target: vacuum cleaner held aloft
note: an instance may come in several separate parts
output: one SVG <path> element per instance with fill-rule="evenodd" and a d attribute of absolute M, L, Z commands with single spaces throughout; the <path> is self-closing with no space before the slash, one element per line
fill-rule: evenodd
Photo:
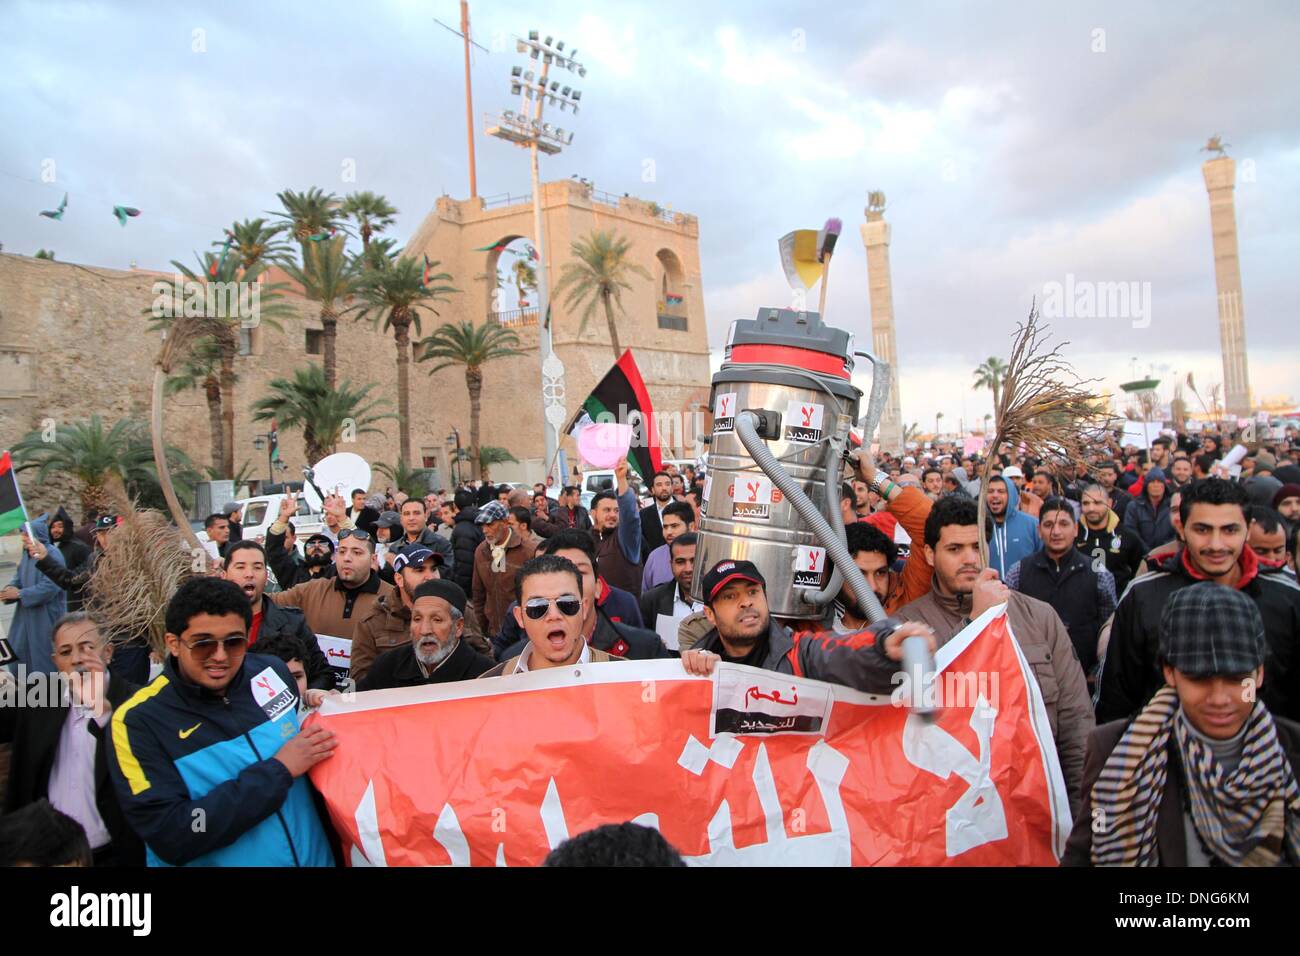
<path fill-rule="evenodd" d="M 766 579 L 769 610 L 778 619 L 827 622 L 834 597 L 847 585 L 872 623 L 884 622 L 886 613 L 847 550 L 838 490 L 850 444 L 850 429 L 860 424 L 865 444 L 876 429 L 889 389 L 890 366 L 869 353 L 855 351 L 851 333 L 825 325 L 818 313 L 763 307 L 753 320 L 736 320 L 730 329 L 723 366 L 712 378 L 711 397 L 714 420 L 692 591 L 698 598 L 706 570 L 725 558 L 753 561 Z M 867 415 L 858 423 L 861 392 L 851 381 L 855 356 L 867 359 L 874 369 Z M 905 639 L 904 656 L 911 675 L 919 664 L 923 672 L 933 673 L 933 661 L 923 637 Z"/>

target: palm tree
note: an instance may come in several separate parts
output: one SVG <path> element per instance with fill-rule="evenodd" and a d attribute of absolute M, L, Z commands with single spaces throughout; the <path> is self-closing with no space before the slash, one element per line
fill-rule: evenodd
<path fill-rule="evenodd" d="M 221 368 L 219 376 L 223 419 L 222 459 L 221 468 L 226 475 L 234 473 L 234 386 L 236 379 L 235 366 L 239 353 L 242 322 L 234 296 L 212 296 L 213 314 L 207 314 L 206 302 L 202 318 L 206 322 L 203 333 L 214 340 L 219 351 Z M 194 284 L 207 286 L 209 282 L 228 289 L 236 287 L 235 283 L 256 284 L 271 265 L 264 259 L 246 267 L 234 257 L 227 256 L 223 263 L 218 253 L 208 252 L 197 256 L 200 267 L 196 272 L 175 259 L 172 264 L 182 278 L 182 288 L 187 289 Z M 295 312 L 280 296 L 286 287 L 285 283 L 260 283 L 258 322 L 278 331 L 282 329 L 277 319 Z M 182 319 L 181 315 L 155 320 L 154 325 L 165 330 Z M 177 362 L 182 356 L 174 354 L 170 361 Z M 171 370 L 168 366 L 164 371 L 170 374 Z"/>
<path fill-rule="evenodd" d="M 223 477 L 219 474 L 223 460 L 223 430 L 222 401 L 220 381 L 221 355 L 219 346 L 213 338 L 205 337 L 196 342 L 178 370 L 165 379 L 165 395 L 171 396 L 190 389 L 202 389 L 208 406 L 212 471 L 217 472 L 215 479 Z"/>
<path fill-rule="evenodd" d="M 427 493 L 428 483 L 428 476 L 432 473 L 432 469 L 423 467 L 413 469 L 409 467 L 405 460 L 399 459 L 395 465 L 380 463 L 375 464 L 375 470 L 387 477 L 392 483 L 395 489 L 402 491 L 411 497 L 422 497 Z"/>
<path fill-rule="evenodd" d="M 1000 403 L 1001 388 L 1007 369 L 1003 361 L 995 357 L 990 357 L 974 370 L 975 379 L 973 389 L 988 388 L 993 392 L 993 406 L 996 413 Z"/>
<path fill-rule="evenodd" d="M 920 428 L 919 423 L 914 422 L 903 428 L 902 438 L 904 446 L 916 440 L 920 432 Z"/>
<path fill-rule="evenodd" d="M 520 309 L 524 307 L 527 291 L 537 288 L 537 274 L 536 269 L 523 259 L 517 259 L 511 268 L 518 294 Z"/>
<path fill-rule="evenodd" d="M 269 223 L 264 218 L 235 222 L 227 233 L 227 238 L 231 243 L 230 249 L 242 269 L 248 269 L 261 262 L 268 262 L 282 257 L 290 252 L 290 246 L 278 237 L 283 227 Z M 225 247 L 226 239 L 212 242 L 214 247 Z"/>
<path fill-rule="evenodd" d="M 83 511 L 103 511 L 128 504 L 120 499 L 123 494 L 157 498 L 158 480 L 148 428 L 138 420 L 123 418 L 107 428 L 99 414 L 88 419 L 57 426 L 53 441 L 45 441 L 43 431 L 32 431 L 14 444 L 12 450 L 17 472 L 37 468 L 37 481 L 44 482 L 55 476 L 68 476 L 75 481 Z M 179 449 L 168 445 L 165 457 L 180 470 L 193 473 L 189 460 Z"/>
<path fill-rule="evenodd" d="M 557 295 L 567 293 L 565 308 L 582 310 L 578 334 L 582 334 L 599 304 L 603 307 L 616 363 L 622 352 L 617 330 L 614 309 L 616 304 L 622 312 L 621 291 L 632 289 L 627 277 L 634 274 L 650 280 L 650 272 L 629 260 L 630 241 L 612 232 L 599 231 L 571 243 L 571 251 L 576 260 L 565 265 L 555 291 Z"/>
<path fill-rule="evenodd" d="M 341 310 L 341 305 L 350 301 L 356 289 L 359 272 L 359 260 L 348 256 L 345 250 L 345 237 L 341 235 L 318 243 L 308 242 L 303 245 L 301 266 L 291 260 L 282 261 L 282 266 L 287 275 L 300 285 L 309 300 L 319 303 L 322 328 L 324 370 L 327 383 L 332 388 L 336 381 L 336 351 L 337 325 Z"/>
<path fill-rule="evenodd" d="M 944 417 L 944 413 L 938 412 L 936 415 L 936 423 L 935 436 L 937 440 L 940 430 L 940 420 Z"/>
<path fill-rule="evenodd" d="M 432 375 L 444 368 L 456 365 L 464 366 L 466 385 L 470 401 L 470 458 L 476 479 L 484 469 L 479 446 L 480 430 L 481 395 L 483 383 L 483 366 L 492 360 L 523 354 L 519 347 L 519 340 L 516 332 L 491 322 L 477 327 L 472 322 L 445 323 L 418 344 L 417 361 L 437 360 L 437 364 L 428 373 Z"/>
<path fill-rule="evenodd" d="M 366 385 L 354 390 L 346 379 L 336 387 L 329 387 L 320 366 L 311 364 L 296 370 L 292 379 L 276 378 L 269 383 L 270 393 L 253 404 L 253 421 L 275 421 L 281 428 L 297 428 L 302 429 L 308 463 L 312 465 L 335 451 L 349 425 L 355 426 L 355 434 L 383 433 L 377 422 L 395 417 L 380 400 L 367 400 L 373 385 Z"/>
<path fill-rule="evenodd" d="M 384 331 L 393 331 L 398 355 L 398 397 L 400 421 L 400 458 L 407 461 L 412 460 L 411 449 L 409 376 L 411 330 L 413 326 L 417 336 L 421 331 L 421 309 L 427 309 L 437 315 L 430 303 L 445 300 L 448 293 L 460 291 L 450 286 L 435 284 L 451 280 L 450 274 L 432 271 L 439 263 L 433 262 L 428 265 L 408 255 L 387 260 L 386 255 L 376 259 L 373 248 L 380 243 L 375 242 L 366 258 L 367 265 L 357 282 L 357 290 L 362 302 L 351 310 L 357 312 L 357 318 L 368 318 L 376 324 L 382 318 Z"/>
<path fill-rule="evenodd" d="M 492 465 L 507 462 L 517 462 L 517 460 L 507 449 L 495 446 L 483 446 L 479 451 L 478 459 L 482 472 L 482 476 L 485 481 L 490 480 L 490 470 Z"/>
<path fill-rule="evenodd" d="M 311 236 L 329 233 L 342 228 L 341 201 L 332 193 L 326 193 L 318 187 L 312 187 L 303 193 L 287 190 L 276 194 L 283 210 L 270 212 L 282 220 L 278 228 L 287 231 L 301 244 L 306 244 Z"/>
<path fill-rule="evenodd" d="M 372 235 L 392 226 L 398 210 L 390 205 L 385 197 L 368 191 L 351 193 L 345 198 L 339 210 L 343 216 L 350 217 L 356 221 L 364 250 L 369 248 Z"/>

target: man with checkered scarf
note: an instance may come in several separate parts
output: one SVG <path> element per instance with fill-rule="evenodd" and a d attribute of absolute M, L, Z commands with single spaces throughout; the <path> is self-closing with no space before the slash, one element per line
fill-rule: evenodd
<path fill-rule="evenodd" d="M 1267 675 L 1265 664 L 1268 648 L 1263 620 L 1255 601 L 1241 591 L 1207 581 L 1178 590 L 1169 598 L 1161 617 L 1159 658 L 1165 682 L 1132 721 L 1120 720 L 1098 726 L 1088 741 L 1083 778 L 1083 805 L 1070 837 L 1062 864 L 1082 866 L 1300 866 L 1300 790 L 1295 769 L 1300 766 L 1300 724 L 1272 714 L 1257 694 Z"/>

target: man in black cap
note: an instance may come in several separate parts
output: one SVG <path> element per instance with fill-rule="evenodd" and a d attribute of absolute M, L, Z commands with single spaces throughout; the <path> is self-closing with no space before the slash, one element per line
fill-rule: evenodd
<path fill-rule="evenodd" d="M 900 624 L 890 619 L 854 634 L 833 635 L 804 632 L 795 634 L 771 618 L 765 590 L 765 580 L 752 561 L 727 559 L 716 562 L 701 582 L 706 613 L 712 628 L 694 647 L 681 653 L 686 672 L 706 677 L 720 660 L 855 687 L 864 667 L 856 658 L 883 654 L 894 663 L 902 661 L 902 641 L 909 636 L 925 636 L 933 652 L 936 645 L 933 630 L 921 621 Z M 885 635 L 882 649 L 875 648 L 877 633 Z"/>
<path fill-rule="evenodd" d="M 432 579 L 416 586 L 410 606 L 408 645 L 382 652 L 358 684 L 358 690 L 364 691 L 398 687 L 409 687 L 476 678 L 493 667 L 493 661 L 472 648 L 464 638 L 466 595 L 454 582 Z"/>
<path fill-rule="evenodd" d="M 1067 844 L 1063 864 L 1110 866 L 1300 866 L 1300 792 L 1295 771 L 1300 764 L 1300 725 L 1272 714 L 1256 693 L 1266 678 L 1268 647 L 1263 618 L 1256 602 L 1242 591 L 1203 580 L 1171 594 L 1160 617 L 1159 658 L 1165 682 L 1132 722 L 1123 719 L 1099 726 L 1090 737 L 1083 779 L 1083 806 Z"/>

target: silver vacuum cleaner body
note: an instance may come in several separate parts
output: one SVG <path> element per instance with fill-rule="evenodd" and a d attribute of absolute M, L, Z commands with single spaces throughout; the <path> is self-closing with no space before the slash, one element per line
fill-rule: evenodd
<path fill-rule="evenodd" d="M 817 313 L 764 307 L 755 319 L 732 322 L 723 366 L 712 378 L 713 429 L 709 444 L 707 476 L 691 594 L 699 600 L 703 575 L 718 561 L 729 558 L 752 561 L 766 578 L 770 613 L 781 618 L 811 620 L 822 618 L 830 604 L 811 605 L 799 592 L 826 588 L 832 574 L 826 548 L 748 453 L 735 432 L 735 415 L 746 409 L 763 411 L 763 433 L 767 446 L 822 514 L 839 507 L 838 480 L 850 428 L 858 423 L 862 392 L 851 383 L 854 347 L 851 333 L 824 325 Z"/>

